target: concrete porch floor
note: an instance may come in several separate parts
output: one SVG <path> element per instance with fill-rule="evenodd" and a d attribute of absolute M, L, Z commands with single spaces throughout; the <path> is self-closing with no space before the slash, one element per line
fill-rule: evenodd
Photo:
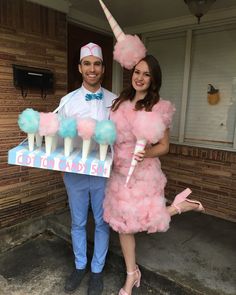
<path fill-rule="evenodd" d="M 190 212 L 182 215 L 178 215 L 173 218 L 169 230 L 165 233 L 158 233 L 149 235 L 145 233 L 137 234 L 137 261 L 143 272 L 143 280 L 149 285 L 162 294 L 180 295 L 189 294 L 226 295 L 236 295 L 236 224 L 204 214 L 194 212 Z M 70 239 L 70 216 L 68 211 L 61 215 L 50 218 L 49 224 L 49 228 L 57 234 L 63 234 L 65 238 Z M 117 233 L 111 232 L 109 260 L 118 267 L 119 264 L 121 272 L 123 267 L 123 262 Z M 93 241 L 93 220 L 90 215 L 89 224 L 89 240 Z"/>
<path fill-rule="evenodd" d="M 199 213 L 187 213 L 173 218 L 170 229 L 167 233 L 147 235 L 143 233 L 137 234 L 137 259 L 142 271 L 142 287 L 134 291 L 134 295 L 162 294 L 177 295 L 191 294 L 222 295 L 236 295 L 236 224 Z M 46 223 L 47 232 L 30 239 L 24 243 L 0 254 L 0 295 L 64 295 L 63 287 L 66 276 L 71 272 L 73 265 L 73 256 L 70 244 L 70 216 L 68 211 L 48 217 Z M 118 236 L 115 232 L 111 232 L 110 249 L 104 275 L 104 282 L 105 286 L 104 295 L 117 295 L 118 291 L 124 280 L 124 266 L 119 243 Z M 91 253 L 94 226 L 92 217 L 90 215 L 88 227 L 90 245 L 89 252 Z M 81 287 L 75 294 L 86 295 L 88 274 Z"/>
<path fill-rule="evenodd" d="M 54 235 L 54 234 L 45 232 L 12 249 L 4 253 L 0 254 L 0 295 L 65 295 L 64 288 L 65 279 L 72 270 L 73 266 L 73 258 L 71 246 L 68 242 Z M 104 295 L 116 295 L 124 279 L 123 272 L 118 272 L 108 263 L 104 270 Z M 89 272 L 88 272 L 81 285 L 73 294 L 78 295 L 87 295 L 87 285 L 89 278 Z M 144 284 L 136 294 L 159 294 L 151 288 Z"/>

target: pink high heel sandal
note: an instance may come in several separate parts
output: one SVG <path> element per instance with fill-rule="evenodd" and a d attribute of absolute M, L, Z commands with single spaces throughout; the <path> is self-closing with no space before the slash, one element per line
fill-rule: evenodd
<path fill-rule="evenodd" d="M 195 200 L 187 199 L 188 196 L 192 191 L 188 188 L 184 190 L 184 191 L 177 195 L 176 196 L 172 204 L 170 205 L 172 206 L 177 210 L 180 215 L 182 213 L 181 209 L 178 205 L 183 202 L 186 201 L 190 203 L 193 203 L 198 205 L 198 206 L 194 211 L 202 212 L 205 211 L 204 207 L 202 205 L 199 201 Z"/>
<path fill-rule="evenodd" d="M 138 267 L 139 266 L 136 266 L 136 270 L 135 270 L 132 272 L 127 272 L 127 275 L 134 275 L 136 273 L 138 274 L 138 278 L 137 279 L 133 284 L 132 289 L 134 286 L 138 288 L 139 286 L 140 288 L 141 273 Z M 118 295 L 130 295 L 122 288 L 121 288 Z"/>

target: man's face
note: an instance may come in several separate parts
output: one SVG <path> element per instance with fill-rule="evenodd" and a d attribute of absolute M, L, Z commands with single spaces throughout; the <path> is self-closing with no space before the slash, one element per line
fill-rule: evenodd
<path fill-rule="evenodd" d="M 79 65 L 79 70 L 82 75 L 83 80 L 83 84 L 87 89 L 92 91 L 97 90 L 100 86 L 101 79 L 104 72 L 104 67 L 100 58 L 93 56 L 87 56 L 82 59 L 80 64 Z"/>

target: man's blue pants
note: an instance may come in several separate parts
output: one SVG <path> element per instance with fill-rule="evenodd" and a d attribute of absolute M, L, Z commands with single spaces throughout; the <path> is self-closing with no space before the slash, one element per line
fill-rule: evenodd
<path fill-rule="evenodd" d="M 103 219 L 103 206 L 104 194 L 106 182 L 106 178 L 102 177 L 85 175 L 72 173 L 64 173 L 64 181 L 67 191 L 72 222 L 71 227 L 72 244 L 75 257 L 75 265 L 76 269 L 82 269 L 86 268 L 87 262 L 87 241 L 86 228 L 89 206 L 90 202 L 93 213 L 95 223 L 94 244 L 94 251 L 91 264 L 91 272 L 98 273 L 102 271 L 105 263 L 105 260 L 108 249 L 109 239 L 109 226 Z"/>

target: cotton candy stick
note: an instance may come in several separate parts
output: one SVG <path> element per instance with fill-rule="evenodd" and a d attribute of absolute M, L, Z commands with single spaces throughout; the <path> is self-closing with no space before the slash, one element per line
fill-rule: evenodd
<path fill-rule="evenodd" d="M 113 122 L 109 120 L 102 120 L 96 124 L 95 133 L 95 134 L 94 138 L 97 143 L 99 143 L 99 153 L 100 159 L 101 161 L 105 161 L 107 153 L 108 147 L 108 145 L 112 145 L 115 141 L 116 137 L 116 130 L 115 126 Z"/>
<path fill-rule="evenodd" d="M 45 151 L 47 155 L 49 155 L 56 149 L 57 141 L 57 136 L 56 134 L 59 128 L 59 120 L 57 114 L 50 112 L 48 113 L 40 113 L 39 131 L 39 135 L 41 136 L 45 136 Z"/>
<path fill-rule="evenodd" d="M 34 146 L 35 134 L 33 133 L 29 133 L 27 134 L 28 142 L 28 147 L 30 152 L 34 150 Z"/>
<path fill-rule="evenodd" d="M 38 132 L 35 134 L 36 144 L 36 145 L 39 149 L 42 145 L 43 136 L 40 136 Z"/>
<path fill-rule="evenodd" d="M 75 119 L 73 118 L 61 118 L 60 120 L 60 124 L 58 134 L 62 137 L 64 138 L 64 154 L 67 158 L 73 150 L 73 140 L 77 133 L 77 128 L 76 130 L 77 124 L 77 123 Z"/>
<path fill-rule="evenodd" d="M 87 158 L 89 154 L 91 146 L 91 140 L 93 135 L 94 135 L 96 123 L 96 120 L 95 120 L 91 118 L 79 118 L 77 122 L 77 125 L 78 135 L 82 137 L 83 141 L 82 146 L 82 159 L 84 162 Z"/>
<path fill-rule="evenodd" d="M 53 151 L 53 142 L 54 136 L 50 136 L 48 135 L 46 136 L 45 137 L 45 151 L 47 155 L 50 155 Z"/>
<path fill-rule="evenodd" d="M 53 137 L 52 145 L 51 152 L 54 152 L 56 150 L 58 141 L 58 137 L 56 133 Z"/>
<path fill-rule="evenodd" d="M 132 174 L 133 174 L 134 170 L 137 165 L 137 160 L 135 158 L 135 154 L 141 151 L 143 151 L 146 145 L 147 141 L 146 139 L 140 139 L 138 140 L 137 140 L 134 151 L 134 154 L 132 158 L 131 163 L 128 174 L 126 180 L 126 185 L 127 185 L 130 179 Z"/>
<path fill-rule="evenodd" d="M 28 139 L 28 145 L 29 151 L 33 151 L 34 149 L 34 145 L 35 135 L 38 131 L 39 125 L 39 113 L 30 108 L 28 108 L 25 110 L 19 115 L 18 120 L 18 124 L 21 130 L 27 133 Z"/>
<path fill-rule="evenodd" d="M 99 153 L 100 159 L 101 161 L 105 161 L 107 153 L 108 148 L 108 144 L 100 144 L 99 147 Z"/>
<path fill-rule="evenodd" d="M 71 153 L 73 150 L 73 138 L 69 137 L 65 137 L 64 140 L 64 153 L 65 157 L 69 157 Z"/>
<path fill-rule="evenodd" d="M 87 158 L 90 152 L 91 148 L 91 141 L 93 140 L 89 139 L 83 139 L 82 146 L 82 159 L 84 162 Z"/>

